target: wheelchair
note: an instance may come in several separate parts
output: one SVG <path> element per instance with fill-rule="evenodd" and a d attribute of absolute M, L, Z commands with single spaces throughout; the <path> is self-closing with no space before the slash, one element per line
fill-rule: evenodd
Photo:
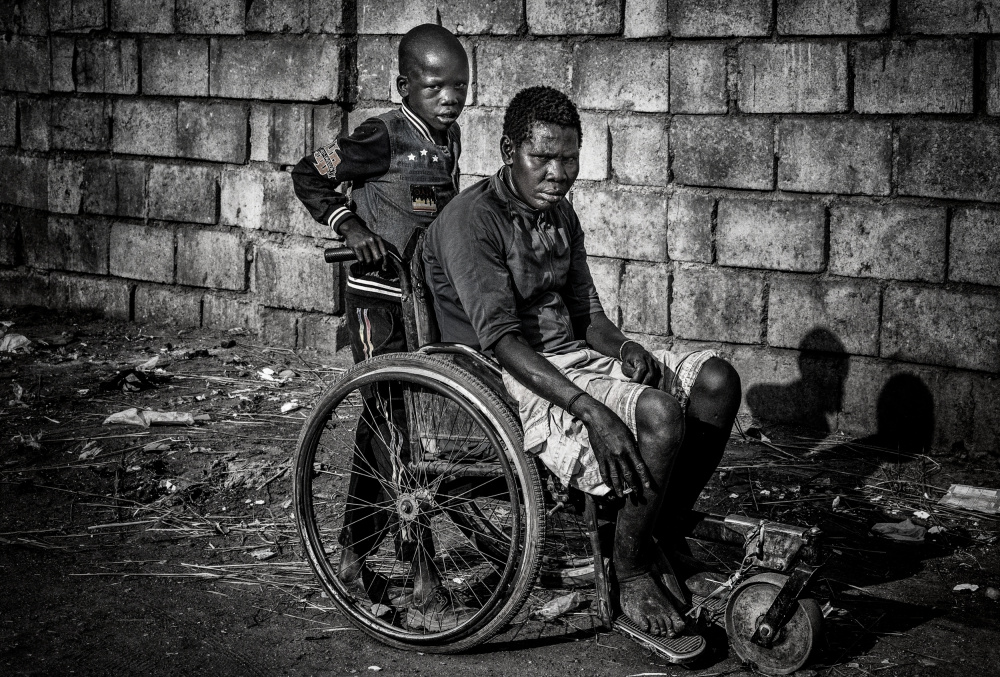
<path fill-rule="evenodd" d="M 490 639 L 518 616 L 536 585 L 560 588 L 596 587 L 595 614 L 602 628 L 619 630 L 675 664 L 691 661 L 705 649 L 705 639 L 692 633 L 671 640 L 648 636 L 624 616 L 614 617 L 609 571 L 614 505 L 565 487 L 525 450 L 516 405 L 505 392 L 497 363 L 467 346 L 439 343 L 420 257 L 421 240 L 415 237 L 402 256 L 388 257 L 401 283 L 404 327 L 410 352 L 385 354 L 354 365 L 321 396 L 299 435 L 294 474 L 296 522 L 308 561 L 327 595 L 358 628 L 381 642 L 401 649 L 443 653 L 463 652 Z M 821 633 L 822 614 L 816 601 L 801 596 L 823 557 L 819 529 L 801 528 L 738 515 L 720 516 L 694 513 L 689 528 L 691 537 L 734 544 L 744 550 L 743 565 L 712 594 L 691 597 L 687 613 L 726 628 L 732 650 L 745 662 L 768 674 L 789 674 L 804 666 Z M 454 608 L 464 610 L 459 620 L 430 627 L 412 612 L 419 567 L 433 567 L 439 590 Z M 340 575 L 344 545 L 367 555 L 358 576 Z M 331 263 L 354 260 L 349 249 L 326 249 L 325 260 Z"/>

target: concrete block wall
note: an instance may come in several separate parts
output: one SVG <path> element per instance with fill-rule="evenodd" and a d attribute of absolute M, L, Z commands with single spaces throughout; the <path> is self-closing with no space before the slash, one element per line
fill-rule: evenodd
<path fill-rule="evenodd" d="M 102 307 L 113 316 L 220 327 L 246 326 L 273 343 L 304 348 L 334 346 L 342 317 L 339 271 L 320 262 L 329 235 L 294 199 L 287 171 L 301 156 L 367 117 L 398 105 L 393 83 L 398 37 L 418 23 L 437 22 L 459 34 L 472 59 L 472 86 L 463 124 L 463 187 L 496 171 L 503 109 L 518 88 L 544 83 L 569 93 L 581 109 L 584 131 L 581 171 L 573 199 L 587 232 L 591 266 L 609 314 L 628 334 L 657 345 L 717 348 L 744 376 L 745 410 L 761 418 L 874 437 L 877 441 L 997 459 L 1000 405 L 1000 5 L 969 0 L 524 0 L 349 0 L 342 2 L 243 0 L 17 0 L 0 18 L 0 221 L 0 304 L 36 303 L 56 307 Z"/>

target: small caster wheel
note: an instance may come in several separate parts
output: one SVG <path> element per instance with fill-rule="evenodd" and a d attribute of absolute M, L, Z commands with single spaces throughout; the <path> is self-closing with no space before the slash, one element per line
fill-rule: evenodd
<path fill-rule="evenodd" d="M 759 623 L 787 579 L 783 574 L 765 573 L 750 577 L 731 593 L 726 610 L 726 631 L 732 648 L 742 661 L 752 664 L 764 674 L 785 675 L 793 673 L 805 665 L 821 633 L 822 613 L 816 601 L 809 598 L 799 599 L 795 612 L 785 625 L 777 631 L 772 643 L 767 648 L 751 641 Z"/>

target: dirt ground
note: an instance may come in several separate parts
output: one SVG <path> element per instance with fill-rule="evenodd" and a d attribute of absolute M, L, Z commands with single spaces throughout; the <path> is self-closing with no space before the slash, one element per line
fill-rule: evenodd
<path fill-rule="evenodd" d="M 727 647 L 724 632 L 710 634 L 711 651 L 690 668 L 672 666 L 618 634 L 597 633 L 587 608 L 547 623 L 526 618 L 474 652 L 455 656 L 402 652 L 382 646 L 354 628 L 326 600 L 302 557 L 291 512 L 291 471 L 297 433 L 314 399 L 349 363 L 349 355 L 300 354 L 261 346 L 238 332 L 181 331 L 36 310 L 0 310 L 0 321 L 32 341 L 32 353 L 0 353 L 0 675 L 347 675 L 379 672 L 385 675 L 683 675 L 693 677 L 750 674 Z M 811 586 L 827 617 L 812 663 L 801 675 L 1000 675 L 1000 601 L 990 597 L 1000 586 L 997 517 L 939 507 L 937 502 L 952 481 L 997 488 L 1000 473 L 984 462 L 891 454 L 860 441 L 763 426 L 741 418 L 744 434 L 734 433 L 721 469 L 703 497 L 704 507 L 723 513 L 748 513 L 794 524 L 821 526 L 831 547 L 831 557 Z M 149 427 L 102 423 L 108 415 L 133 407 L 203 416 L 194 425 Z M 923 543 L 898 543 L 871 534 L 872 524 L 908 519 L 931 529 Z M 732 564 L 732 553 L 696 544 L 696 551 L 710 563 Z M 117 374 L 157 357 L 157 364 L 125 381 Z M 548 593 L 539 590 L 528 606 L 542 604 Z M 953 591 L 963 583 L 979 586 L 975 591 Z"/>

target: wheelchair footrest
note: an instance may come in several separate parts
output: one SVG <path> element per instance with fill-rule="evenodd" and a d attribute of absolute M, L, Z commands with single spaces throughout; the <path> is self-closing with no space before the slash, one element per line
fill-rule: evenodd
<path fill-rule="evenodd" d="M 685 634 L 674 638 L 660 637 L 653 636 L 642 630 L 630 619 L 624 615 L 620 615 L 613 623 L 614 629 L 654 652 L 658 655 L 672 663 L 679 664 L 691 661 L 703 652 L 707 645 L 706 641 L 702 636 L 694 634 Z"/>

